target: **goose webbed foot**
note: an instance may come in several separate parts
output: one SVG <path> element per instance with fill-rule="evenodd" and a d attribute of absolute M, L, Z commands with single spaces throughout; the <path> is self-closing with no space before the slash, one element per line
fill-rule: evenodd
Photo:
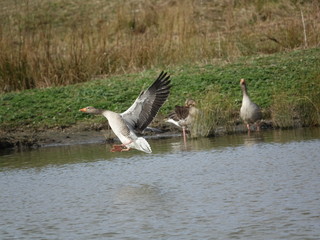
<path fill-rule="evenodd" d="M 123 144 L 119 145 L 113 145 L 111 150 L 109 151 L 112 152 L 119 152 L 128 151 L 131 149 L 129 148 L 128 148 Z"/>

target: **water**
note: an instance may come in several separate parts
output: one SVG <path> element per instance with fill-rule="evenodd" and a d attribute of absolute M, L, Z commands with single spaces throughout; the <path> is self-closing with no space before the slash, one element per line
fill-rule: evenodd
<path fill-rule="evenodd" d="M 0 239 L 153 239 L 316 239 L 320 237 L 320 129 L 299 129 L 287 131 L 270 131 L 248 135 L 238 135 L 189 141 L 185 149 L 181 138 L 150 140 L 154 153 L 146 154 L 136 151 L 124 153 L 109 153 L 110 146 L 99 144 L 44 148 L 32 151 L 2 154 L 0 158 Z"/>

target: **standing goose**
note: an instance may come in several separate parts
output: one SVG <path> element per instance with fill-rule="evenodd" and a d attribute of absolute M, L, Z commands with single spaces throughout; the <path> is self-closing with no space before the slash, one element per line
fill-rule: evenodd
<path fill-rule="evenodd" d="M 184 106 L 175 106 L 175 110 L 171 113 L 170 112 L 169 117 L 166 121 L 175 125 L 182 128 L 183 134 L 184 143 L 186 144 L 186 128 L 191 126 L 194 122 L 199 112 L 199 110 L 195 107 L 196 103 L 193 99 L 187 99 Z"/>
<path fill-rule="evenodd" d="M 168 97 L 170 92 L 170 76 L 162 71 L 153 84 L 146 90 L 141 92 L 137 99 L 135 101 L 126 111 L 121 114 L 107 110 L 94 108 L 90 106 L 79 110 L 82 112 L 93 114 L 101 114 L 106 117 L 112 130 L 122 143 L 121 145 L 114 145 L 110 152 L 117 152 L 128 151 L 132 148 L 148 153 L 152 152 L 151 148 L 147 141 L 142 137 L 138 137 L 135 132 L 142 132 L 150 123 L 154 118 Z"/>
<path fill-rule="evenodd" d="M 249 133 L 250 131 L 250 123 L 253 124 L 261 120 L 262 116 L 260 107 L 258 105 L 251 101 L 248 94 L 247 89 L 246 83 L 244 79 L 242 79 L 240 80 L 240 84 L 242 91 L 243 97 L 242 101 L 242 105 L 240 111 L 240 116 L 245 123 Z M 259 132 L 260 128 L 259 123 L 257 123 L 257 129 Z"/>

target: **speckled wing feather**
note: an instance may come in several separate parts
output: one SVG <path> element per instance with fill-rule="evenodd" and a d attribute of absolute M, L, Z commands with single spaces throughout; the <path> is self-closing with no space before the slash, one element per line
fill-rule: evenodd
<path fill-rule="evenodd" d="M 187 118 L 189 114 L 189 107 L 185 106 L 175 106 L 175 110 L 171 113 L 169 114 L 169 118 L 170 118 L 176 121 L 182 120 Z"/>
<path fill-rule="evenodd" d="M 121 115 L 128 125 L 128 126 L 137 131 L 143 131 L 150 123 L 154 118 L 158 112 L 160 108 L 167 99 L 169 95 L 170 91 L 170 76 L 166 73 L 162 71 L 158 77 L 152 85 L 146 90 L 141 92 L 140 94 L 133 104 L 124 112 Z"/>

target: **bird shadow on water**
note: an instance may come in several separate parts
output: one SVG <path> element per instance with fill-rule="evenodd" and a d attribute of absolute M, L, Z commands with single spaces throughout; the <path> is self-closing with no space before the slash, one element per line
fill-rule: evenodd
<path fill-rule="evenodd" d="M 137 214 L 137 210 L 139 210 L 139 214 L 143 216 L 145 214 L 149 212 L 155 212 L 159 215 L 170 215 L 170 203 L 171 205 L 173 195 L 167 192 L 160 187 L 154 184 L 138 183 L 128 183 L 114 190 L 112 199 L 112 203 L 114 207 L 118 211 L 122 212 L 126 215 L 132 213 L 135 215 Z"/>
<path fill-rule="evenodd" d="M 162 197 L 162 193 L 160 188 L 154 185 L 146 184 L 131 184 L 129 185 L 125 185 L 118 188 L 115 193 L 115 198 L 113 199 L 117 202 L 135 202 L 137 203 L 138 201 L 147 202 L 160 201 Z"/>

